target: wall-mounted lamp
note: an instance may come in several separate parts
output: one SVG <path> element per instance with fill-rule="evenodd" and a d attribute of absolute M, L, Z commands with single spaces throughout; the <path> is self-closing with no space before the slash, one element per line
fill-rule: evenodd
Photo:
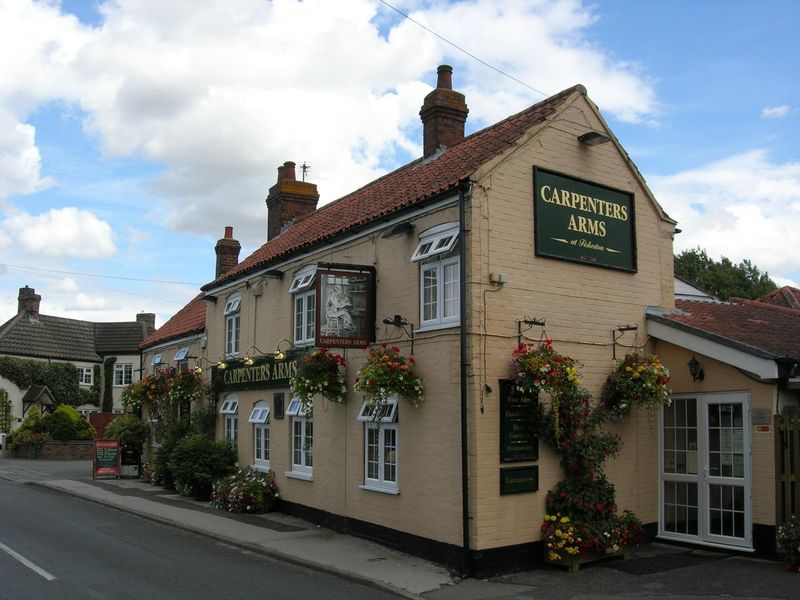
<path fill-rule="evenodd" d="M 384 318 L 382 322 L 386 325 L 390 325 L 396 328 L 400 328 L 411 341 L 411 347 L 410 354 L 414 355 L 414 324 L 410 322 L 405 318 L 400 315 L 394 315 L 394 318 Z"/>
<path fill-rule="evenodd" d="M 201 374 L 203 371 L 203 363 L 211 365 L 218 364 L 213 362 L 202 356 L 198 357 L 191 356 L 185 358 L 190 359 L 195 359 L 196 364 L 193 370 L 195 374 Z"/>
<path fill-rule="evenodd" d="M 704 372 L 699 362 L 693 354 L 691 359 L 688 363 L 689 370 L 692 377 L 693 381 L 698 381 L 696 380 L 704 381 Z"/>
<path fill-rule="evenodd" d="M 607 135 L 603 133 L 595 131 L 591 131 L 581 135 L 577 137 L 578 141 L 583 144 L 589 146 L 594 146 L 606 143 L 611 141 L 611 138 Z"/>
<path fill-rule="evenodd" d="M 219 360 L 216 365 L 218 369 L 226 369 L 228 366 L 229 355 L 222 353 Z"/>
<path fill-rule="evenodd" d="M 276 349 L 274 353 L 274 358 L 277 360 L 283 360 L 286 356 L 286 352 L 287 352 L 295 347 L 289 340 L 284 338 L 279 341 L 276 346 Z M 288 346 L 285 351 L 281 349 L 281 344 L 285 343 Z"/>
<path fill-rule="evenodd" d="M 248 366 L 252 366 L 254 364 L 254 360 L 253 356 L 255 353 L 263 355 L 267 354 L 254 345 L 247 349 L 244 355 L 243 360 L 244 365 Z"/>

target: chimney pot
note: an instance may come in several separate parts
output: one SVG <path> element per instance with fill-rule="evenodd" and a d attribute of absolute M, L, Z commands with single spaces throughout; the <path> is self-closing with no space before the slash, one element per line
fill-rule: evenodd
<path fill-rule="evenodd" d="M 453 70 L 452 66 L 446 65 L 440 65 L 437 70 L 438 77 L 437 80 L 437 88 L 444 89 L 452 89 L 452 74 Z"/>
<path fill-rule="evenodd" d="M 231 226 L 226 226 L 224 229 L 224 238 L 227 239 L 232 239 L 233 235 L 233 227 Z"/>
<path fill-rule="evenodd" d="M 296 181 L 296 174 L 295 169 L 296 163 L 292 161 L 286 161 L 283 166 L 283 181 Z"/>

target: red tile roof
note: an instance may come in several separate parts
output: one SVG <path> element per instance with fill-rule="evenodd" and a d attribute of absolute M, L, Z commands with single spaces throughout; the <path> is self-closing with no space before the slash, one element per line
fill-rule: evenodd
<path fill-rule="evenodd" d="M 206 316 L 206 304 L 202 299 L 204 294 L 200 293 L 157 330 L 140 344 L 140 349 L 145 349 L 159 343 L 203 332 L 205 328 Z"/>
<path fill-rule="evenodd" d="M 750 353 L 759 356 L 777 359 L 781 358 L 800 359 L 800 310 L 787 308 L 753 300 L 737 300 L 733 302 L 711 302 L 691 300 L 675 300 L 676 310 L 662 314 L 648 314 L 648 318 L 659 322 L 676 325 L 680 328 Z"/>
<path fill-rule="evenodd" d="M 757 301 L 796 309 L 800 309 L 800 289 L 788 286 L 784 286 L 773 291 L 757 299 Z"/>
<path fill-rule="evenodd" d="M 471 135 L 449 148 L 441 155 L 432 160 L 418 159 L 317 210 L 297 221 L 286 231 L 269 241 L 240 263 L 213 282 L 202 286 L 204 290 L 262 268 L 279 259 L 312 247 L 404 209 L 412 207 L 443 193 L 453 191 L 482 165 L 509 148 L 526 132 L 549 117 L 576 91 L 586 92 L 582 86 L 574 86 L 498 123 Z"/>

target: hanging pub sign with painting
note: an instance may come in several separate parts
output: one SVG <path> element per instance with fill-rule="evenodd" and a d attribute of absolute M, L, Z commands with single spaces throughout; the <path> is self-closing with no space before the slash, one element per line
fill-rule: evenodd
<path fill-rule="evenodd" d="M 375 271 L 373 267 L 364 266 L 322 265 L 317 268 L 317 305 L 316 336 L 317 346 L 332 348 L 366 348 L 374 341 L 375 303 L 375 291 L 374 287 Z"/>
<path fill-rule="evenodd" d="M 637 271 L 634 210 L 635 206 L 633 194 L 542 169 L 533 167 L 534 189 L 535 255 L 635 272 Z"/>

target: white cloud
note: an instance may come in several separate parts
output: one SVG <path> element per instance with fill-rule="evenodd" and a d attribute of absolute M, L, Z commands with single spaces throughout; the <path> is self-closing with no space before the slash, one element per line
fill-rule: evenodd
<path fill-rule="evenodd" d="M 797 225 L 800 221 L 800 162 L 773 163 L 765 150 L 754 150 L 702 166 L 697 169 L 665 176 L 648 177 L 649 182 L 657 198 L 671 216 L 676 219 L 682 232 L 675 237 L 675 252 L 700 246 L 714 259 L 725 256 L 736 262 L 749 258 L 759 269 L 786 281 L 796 280 L 799 275 L 797 259 L 800 254 L 800 237 L 797 233 Z"/>
<path fill-rule="evenodd" d="M 0 103 L 21 125 L 31 110 L 55 98 L 78 105 L 86 114 L 85 129 L 96 136 L 109 156 L 142 157 L 166 165 L 150 191 L 166 200 L 166 223 L 174 229 L 217 235 L 221 222 L 236 224 L 244 243 L 259 244 L 264 238 L 265 190 L 275 182 L 275 168 L 287 160 L 310 162 L 324 204 L 380 175 L 398 157 L 420 154 L 419 108 L 441 61 L 455 65 L 454 86 L 467 94 L 472 127 L 487 124 L 540 100 L 541 96 L 504 78 L 373 0 L 281 0 L 270 3 L 242 0 L 211 2 L 144 0 L 112 0 L 99 5 L 104 22 L 93 30 L 58 12 L 56 4 L 15 0 L 3 4 L 0 30 L 19 51 L 19 60 L 8 52 L 0 65 L 10 69 L 0 84 Z M 586 31 L 597 17 L 579 1 L 474 0 L 450 4 L 438 1 L 401 3 L 416 20 L 503 70 L 549 93 L 583 82 L 602 109 L 630 122 L 651 119 L 657 111 L 653 87 L 635 65 L 613 59 L 588 39 Z M 32 174 L 6 193 L 23 194 L 37 188 Z M 35 150 L 32 136 L 17 147 Z M 5 176 L 16 171 L 0 168 L 0 186 Z"/>
<path fill-rule="evenodd" d="M 59 257 L 102 258 L 111 256 L 115 251 L 113 231 L 108 223 L 97 218 L 93 213 L 72 207 L 54 209 L 39 215 L 34 215 L 21 211 L 13 211 L 0 225 L 6 235 L 17 240 L 22 250 L 34 256 Z"/>
<path fill-rule="evenodd" d="M 791 111 L 791 106 L 787 105 L 779 105 L 781 106 L 768 107 L 764 107 L 761 112 L 761 116 L 765 118 L 782 118 L 788 116 Z"/>

